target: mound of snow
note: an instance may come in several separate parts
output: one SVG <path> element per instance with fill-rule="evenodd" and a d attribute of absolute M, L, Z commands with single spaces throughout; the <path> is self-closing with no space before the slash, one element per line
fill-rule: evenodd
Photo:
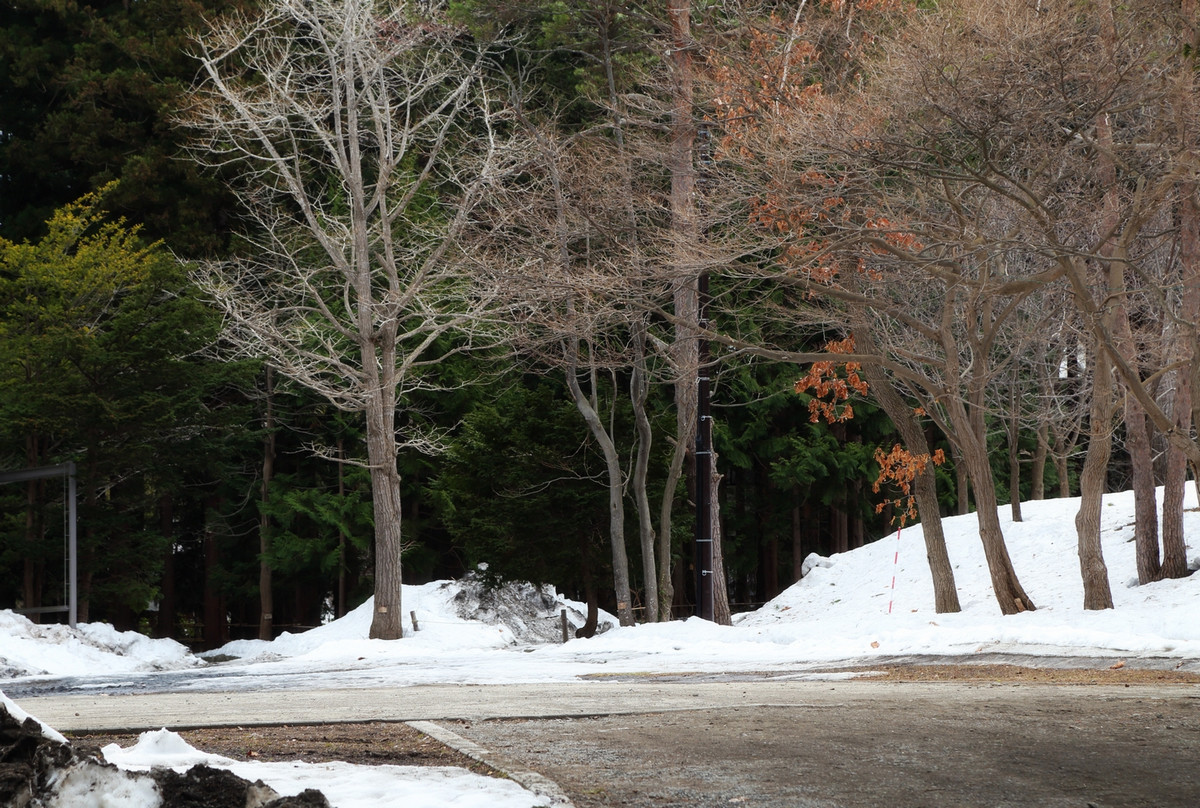
<path fill-rule="evenodd" d="M 957 654 L 993 651 L 1051 655 L 1102 653 L 1189 658 L 1200 658 L 1200 622 L 1195 619 L 1200 598 L 1200 576 L 1129 587 L 1129 575 L 1136 570 L 1132 492 L 1105 495 L 1101 535 L 1115 609 L 1085 612 L 1073 516 L 1079 505 L 1078 498 L 1023 502 L 1023 521 L 1013 523 L 1009 507 L 1000 509 L 1004 538 L 1019 579 L 1037 609 L 1017 615 L 1002 617 L 993 592 L 974 513 L 942 520 L 962 612 L 935 614 L 933 588 L 920 524 L 860 548 L 827 558 L 812 555 L 804 562 L 806 576 L 756 612 L 737 616 L 735 624 L 803 642 L 810 660 L 896 654 Z M 1194 490 L 1189 487 L 1184 535 L 1195 536 L 1200 530 Z M 1192 564 L 1200 559 L 1200 547 L 1190 546 Z"/>
<path fill-rule="evenodd" d="M 121 632 L 104 623 L 79 624 L 75 629 L 59 624 L 39 625 L 10 610 L 0 610 L 0 679 L 42 675 L 59 676 L 79 676 L 98 672 L 126 673 L 181 669 L 204 664 L 183 645 L 170 639 L 151 639 L 137 632 Z"/>
<path fill-rule="evenodd" d="M 586 606 L 563 598 L 551 587 L 515 582 L 492 586 L 473 573 L 459 581 L 445 582 L 441 587 L 444 591 L 453 592 L 451 599 L 458 617 L 464 620 L 502 626 L 510 630 L 517 642 L 534 644 L 562 642 L 561 613 L 566 609 L 570 636 L 574 637 L 574 630 L 586 623 Z M 598 621 L 597 634 L 608 630 L 616 625 L 616 620 L 609 615 Z"/>
<path fill-rule="evenodd" d="M 402 586 L 401 600 L 405 615 L 405 654 L 446 653 L 561 642 L 561 611 L 567 610 L 570 635 L 586 621 L 586 605 L 564 598 L 552 587 L 513 582 L 491 587 L 472 573 L 459 580 L 437 581 L 418 586 Z M 371 598 L 342 618 L 298 634 L 285 632 L 273 641 L 236 640 L 204 656 L 239 658 L 246 661 L 267 662 L 299 657 L 336 657 L 343 654 L 360 655 L 359 644 L 368 639 L 375 601 Z M 617 625 L 616 618 L 601 611 L 598 633 Z M 414 616 L 418 630 L 411 627 Z"/>

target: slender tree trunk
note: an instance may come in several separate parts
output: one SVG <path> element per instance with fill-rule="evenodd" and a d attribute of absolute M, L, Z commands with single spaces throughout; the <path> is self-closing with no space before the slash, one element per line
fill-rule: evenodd
<path fill-rule="evenodd" d="M 1044 423 L 1037 426 L 1036 437 L 1037 443 L 1032 462 L 1031 499 L 1035 501 L 1045 500 L 1045 473 L 1049 449 L 1048 427 Z"/>
<path fill-rule="evenodd" d="M 1055 455 L 1053 459 L 1058 477 L 1058 496 L 1061 498 L 1069 498 L 1071 494 L 1068 463 L 1066 456 Z"/>
<path fill-rule="evenodd" d="M 793 501 L 791 525 L 792 529 L 792 583 L 798 582 L 802 577 L 804 555 L 803 554 L 803 523 L 801 517 L 803 512 L 807 517 L 807 509 L 802 510 L 800 485 L 795 485 L 793 489 Z"/>
<path fill-rule="evenodd" d="M 1010 396 L 1010 409 L 1007 421 L 1008 444 L 1009 485 L 1011 516 L 1013 523 L 1019 523 L 1023 521 L 1021 509 L 1019 438 L 1018 402 L 1015 383 Z"/>
<path fill-rule="evenodd" d="M 985 438 L 966 415 L 961 402 L 951 401 L 948 409 L 975 497 L 979 533 L 988 566 L 994 594 L 1003 614 L 1011 614 L 1034 609 L 1034 604 L 1020 584 L 1006 547 L 998 515 L 998 505 Z"/>
<path fill-rule="evenodd" d="M 961 612 L 952 566 L 948 556 L 936 488 L 936 474 L 930 462 L 914 481 L 913 492 L 922 526 L 927 559 L 934 587 L 936 613 Z M 926 435 L 913 410 L 898 393 L 878 366 L 868 364 L 863 366 L 862 373 L 871 395 L 880 405 L 898 430 L 905 445 L 912 454 L 930 456 L 931 452 Z M 878 354 L 878 347 L 864 326 L 856 329 L 856 345 L 865 353 Z"/>
<path fill-rule="evenodd" d="M 1200 210 L 1197 206 L 1196 196 L 1200 186 L 1193 182 L 1179 184 L 1180 264 L 1182 292 L 1179 299 L 1182 315 L 1173 326 L 1170 359 L 1181 366 L 1172 373 L 1176 379 L 1171 414 L 1176 430 L 1184 434 L 1192 434 L 1192 410 L 1197 393 L 1192 387 L 1193 380 L 1200 371 L 1200 336 L 1197 324 L 1200 320 Z M 1181 448 L 1171 442 L 1168 446 L 1162 518 L 1162 538 L 1163 560 L 1161 572 L 1163 578 L 1181 578 L 1190 574 L 1187 565 L 1187 547 L 1183 527 L 1183 499 L 1189 461 Z M 1191 80 L 1179 86 L 1175 100 L 1176 107 L 1182 108 L 1196 103 Z M 1191 11 L 1194 19 L 1195 0 L 1185 0 L 1185 7 Z M 1181 123 L 1183 135 L 1191 135 L 1185 124 Z"/>
<path fill-rule="evenodd" d="M 270 520 L 267 510 L 274 467 L 276 444 L 273 403 L 273 369 L 268 366 L 266 370 L 265 431 L 261 488 L 260 495 L 263 509 L 260 515 L 259 534 L 260 543 L 259 552 L 259 578 L 260 612 L 258 635 L 259 640 L 271 641 L 274 637 L 273 628 L 273 614 L 274 608 L 272 578 L 272 570 L 269 559 L 271 548 Z"/>
<path fill-rule="evenodd" d="M 970 475 L 965 461 L 960 450 L 952 443 L 951 448 L 952 462 L 955 470 L 956 490 L 956 514 L 965 515 L 970 512 Z"/>
<path fill-rule="evenodd" d="M 214 496 L 209 498 L 207 503 L 203 544 L 204 570 L 203 640 L 206 648 L 210 650 L 219 647 L 229 640 L 229 631 L 225 598 L 219 587 L 218 576 L 220 565 L 220 550 L 216 524 L 220 499 Z"/>
<path fill-rule="evenodd" d="M 1131 395 L 1124 395 L 1126 444 L 1131 462 L 1135 509 L 1134 524 L 1136 561 L 1139 583 L 1144 584 L 1159 580 L 1161 576 L 1161 567 L 1156 487 L 1153 456 L 1149 432 L 1150 425 L 1139 403 Z"/>
<path fill-rule="evenodd" d="M 340 618 L 346 615 L 347 609 L 346 599 L 347 595 L 346 564 L 347 536 L 344 529 L 339 528 L 338 567 L 337 601 L 335 608 L 335 617 Z M 344 445 L 344 438 L 339 436 L 337 443 L 337 472 L 339 501 L 344 502 L 345 496 Z"/>
<path fill-rule="evenodd" d="M 596 406 L 584 393 L 579 384 L 576 367 L 570 363 L 566 373 L 567 384 L 577 408 L 600 446 L 605 459 L 609 494 L 609 531 L 613 568 L 614 591 L 617 603 L 617 617 L 622 626 L 634 625 L 632 609 L 627 556 L 624 531 L 623 478 L 618 453 L 612 439 L 599 416 Z M 569 348 L 573 356 L 578 356 L 579 348 L 577 343 Z M 595 390 L 595 381 L 593 376 L 593 394 Z"/>
<path fill-rule="evenodd" d="M 153 637 L 161 638 L 170 638 L 174 636 L 174 628 L 176 620 L 177 600 L 175 576 L 174 519 L 173 508 L 174 500 L 171 494 L 164 494 L 159 498 L 158 507 L 160 531 L 166 540 L 163 555 L 163 566 L 161 582 L 161 593 L 156 624 Z"/>
<path fill-rule="evenodd" d="M 716 471 L 717 452 L 713 448 L 711 470 L 710 523 L 712 527 L 713 548 L 712 555 L 714 613 L 712 618 L 717 625 L 732 626 L 732 614 L 729 600 L 727 580 L 723 558 L 722 526 L 719 492 L 723 476 Z"/>
<path fill-rule="evenodd" d="M 1111 366 L 1101 347 L 1092 356 L 1093 377 L 1093 391 L 1090 412 L 1090 433 L 1087 453 L 1080 481 L 1081 496 L 1080 505 L 1075 521 L 1078 539 L 1078 552 L 1084 589 L 1084 609 L 1095 610 L 1113 608 L 1110 585 L 1101 547 L 1101 522 L 1102 500 L 1106 483 L 1108 461 L 1111 453 L 1112 381 Z"/>
<path fill-rule="evenodd" d="M 652 437 L 651 423 L 646 411 L 646 403 L 649 391 L 649 384 L 644 349 L 644 324 L 640 320 L 635 326 L 634 342 L 635 346 L 635 359 L 630 381 L 630 391 L 637 431 L 637 452 L 631 484 L 637 509 L 645 591 L 644 600 L 647 622 L 658 622 L 660 611 L 655 536 L 647 485 Z"/>

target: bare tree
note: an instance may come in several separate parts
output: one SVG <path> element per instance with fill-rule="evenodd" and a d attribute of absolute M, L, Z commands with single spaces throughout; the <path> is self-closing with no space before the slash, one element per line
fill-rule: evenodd
<path fill-rule="evenodd" d="M 195 39 L 202 74 L 180 119 L 194 133 L 192 156 L 235 177 L 234 187 L 248 221 L 238 258 L 202 265 L 197 278 L 225 312 L 228 340 L 244 353 L 263 357 L 280 372 L 326 397 L 339 408 L 364 413 L 375 522 L 375 609 L 370 637 L 401 638 L 401 507 L 397 453 L 401 446 L 429 444 L 429 436 L 410 431 L 398 435 L 398 414 L 406 390 L 436 385 L 432 369 L 448 351 L 464 350 L 480 337 L 482 317 L 495 296 L 476 280 L 456 240 L 497 169 L 499 145 L 483 75 L 487 55 L 424 3 L 379 4 L 368 0 L 269 0 L 260 13 L 217 20 Z"/>

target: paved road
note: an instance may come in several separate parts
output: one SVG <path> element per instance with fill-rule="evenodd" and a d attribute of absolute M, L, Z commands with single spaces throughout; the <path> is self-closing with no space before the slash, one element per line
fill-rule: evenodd
<path fill-rule="evenodd" d="M 770 681 L 642 683 L 588 682 L 535 685 L 449 686 L 272 693 L 196 693 L 114 696 L 68 696 L 18 699 L 21 706 L 59 729 L 119 729 L 380 720 L 430 721 L 474 743 L 486 756 L 511 771 L 534 770 L 558 783 L 578 808 L 605 806 L 758 806 L 762 808 L 860 806 L 1097 806 L 1200 806 L 1200 685 L 1118 686 L 918 684 L 860 681 Z"/>

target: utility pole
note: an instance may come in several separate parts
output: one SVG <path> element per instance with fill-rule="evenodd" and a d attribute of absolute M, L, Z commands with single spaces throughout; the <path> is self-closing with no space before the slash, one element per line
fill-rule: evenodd
<path fill-rule="evenodd" d="M 709 342 L 704 334 L 708 327 L 708 273 L 703 271 L 698 276 L 699 307 L 697 401 L 697 417 L 695 447 L 695 494 L 696 511 L 695 526 L 696 616 L 712 621 L 715 616 L 713 555 L 712 490 L 713 469 L 712 420 L 710 412 L 710 359 Z"/>

